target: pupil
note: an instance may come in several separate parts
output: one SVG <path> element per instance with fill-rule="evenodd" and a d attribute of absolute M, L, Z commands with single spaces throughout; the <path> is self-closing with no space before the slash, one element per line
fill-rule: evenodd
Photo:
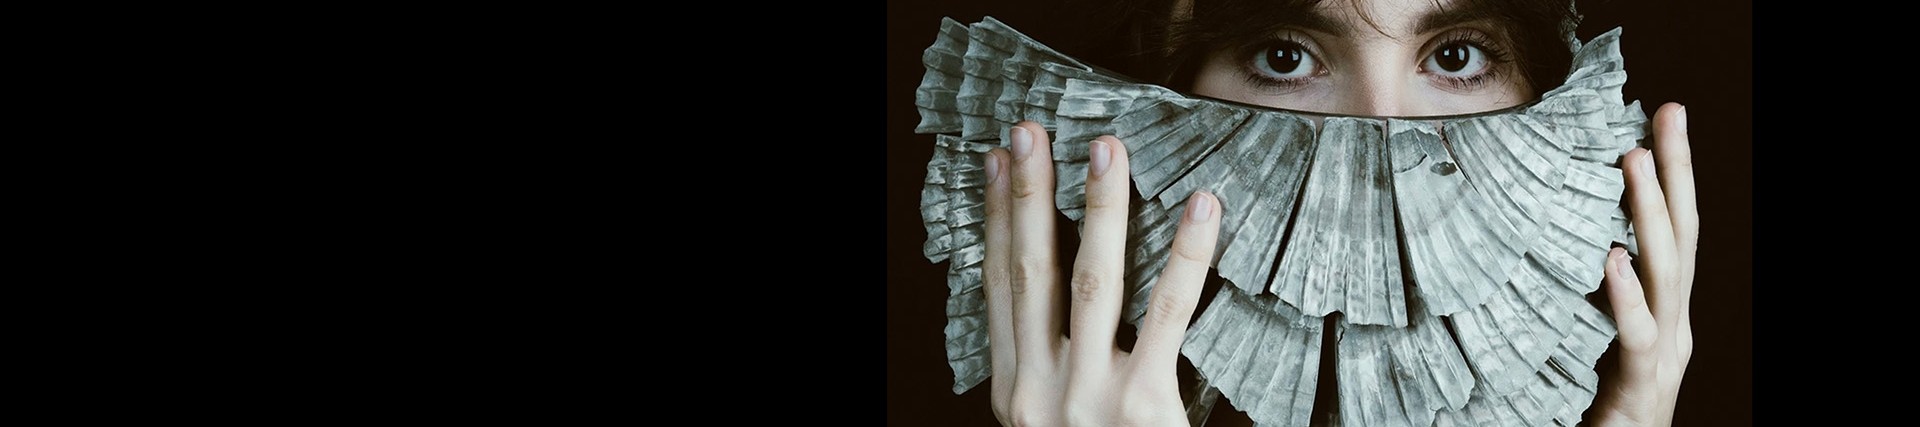
<path fill-rule="evenodd" d="M 1274 71 L 1284 74 L 1294 72 L 1300 65 L 1303 58 L 1303 54 L 1300 50 L 1287 47 L 1280 47 L 1273 50 L 1272 58 L 1269 60 Z"/>
<path fill-rule="evenodd" d="M 1468 63 L 1468 52 L 1464 46 L 1455 45 L 1442 49 L 1438 54 L 1437 62 L 1444 70 L 1452 72 L 1461 70 Z"/>

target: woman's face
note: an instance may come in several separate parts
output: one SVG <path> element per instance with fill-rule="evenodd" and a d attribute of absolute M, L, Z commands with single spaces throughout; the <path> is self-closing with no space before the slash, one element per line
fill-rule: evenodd
<path fill-rule="evenodd" d="M 1530 90 L 1513 58 L 1509 35 L 1491 21 L 1471 19 L 1471 11 L 1442 9 L 1454 1 L 1412 0 L 1330 0 L 1316 6 L 1311 13 L 1268 35 L 1266 40 L 1243 46 L 1217 48 L 1207 55 L 1194 79 L 1195 94 L 1285 109 L 1367 116 L 1423 116 L 1465 114 L 1511 107 L 1528 101 Z"/>

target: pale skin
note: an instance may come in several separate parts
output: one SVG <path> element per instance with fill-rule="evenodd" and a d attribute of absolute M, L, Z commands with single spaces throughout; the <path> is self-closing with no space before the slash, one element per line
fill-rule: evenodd
<path fill-rule="evenodd" d="M 1109 135 L 1090 142 L 1085 221 L 1071 272 L 1055 254 L 1054 172 L 1047 133 L 1036 123 L 1022 122 L 1010 130 L 1009 147 L 987 153 L 985 286 L 992 353 L 991 409 L 1003 424 L 1013 426 L 1074 426 L 1187 425 L 1176 374 L 1180 345 L 1199 298 L 1216 242 L 1222 206 L 1206 192 L 1193 193 L 1179 223 L 1170 258 L 1153 290 L 1134 351 L 1123 351 L 1113 342 L 1121 311 L 1130 168 L 1124 143 Z M 1497 29 L 1480 22 L 1459 22 L 1421 32 L 1416 22 L 1434 7 L 1431 1 L 1357 0 L 1379 28 L 1362 21 L 1345 2 L 1332 1 L 1318 9 L 1339 28 L 1283 30 L 1276 48 L 1252 51 L 1226 50 L 1210 55 L 1194 81 L 1196 94 L 1273 107 L 1367 116 L 1416 116 L 1472 113 L 1517 105 L 1527 101 L 1528 85 L 1472 41 L 1501 43 Z M 1635 226 L 1640 257 L 1631 260 L 1621 248 L 1609 254 L 1603 286 L 1617 323 L 1620 370 L 1602 382 L 1587 424 L 1609 426 L 1670 425 L 1677 392 L 1692 352 L 1690 305 L 1699 223 L 1684 106 L 1668 102 L 1652 118 L 1653 150 L 1634 148 L 1621 159 L 1628 187 L 1624 198 Z M 1249 73 L 1285 84 L 1258 83 Z"/>

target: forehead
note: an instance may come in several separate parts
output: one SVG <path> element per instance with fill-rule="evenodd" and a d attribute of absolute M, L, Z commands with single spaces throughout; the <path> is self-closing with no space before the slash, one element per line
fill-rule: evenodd
<path fill-rule="evenodd" d="M 1250 16 L 1241 17 L 1258 19 L 1342 37 L 1363 38 L 1379 37 L 1396 38 L 1424 35 L 1456 25 L 1479 21 L 1492 14 L 1495 1 L 1459 0 L 1275 0 L 1254 3 L 1249 7 L 1245 6 L 1227 7 L 1236 10 L 1245 7 Z M 1193 1 L 1209 2 L 1211 0 L 1183 0 L 1176 5 L 1175 15 L 1189 15 Z"/>
<path fill-rule="evenodd" d="M 1451 6 L 1454 0 L 1327 0 L 1319 3 L 1312 10 L 1333 19 L 1346 23 L 1350 30 L 1366 29 L 1370 27 L 1394 35 L 1406 34 L 1413 31 L 1416 23 L 1421 17 L 1439 12 Z"/>

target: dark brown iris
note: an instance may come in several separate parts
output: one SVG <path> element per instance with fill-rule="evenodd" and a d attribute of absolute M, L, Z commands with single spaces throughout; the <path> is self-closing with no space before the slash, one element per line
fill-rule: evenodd
<path fill-rule="evenodd" d="M 1445 47 L 1436 53 L 1436 63 L 1444 70 L 1450 72 L 1457 72 L 1464 68 L 1470 60 L 1469 48 L 1465 45 L 1458 44 Z"/>
<path fill-rule="evenodd" d="M 1289 44 L 1282 44 L 1269 49 L 1269 65 L 1273 71 L 1283 74 L 1289 74 L 1295 72 L 1304 60 L 1304 50 L 1297 46 Z"/>

